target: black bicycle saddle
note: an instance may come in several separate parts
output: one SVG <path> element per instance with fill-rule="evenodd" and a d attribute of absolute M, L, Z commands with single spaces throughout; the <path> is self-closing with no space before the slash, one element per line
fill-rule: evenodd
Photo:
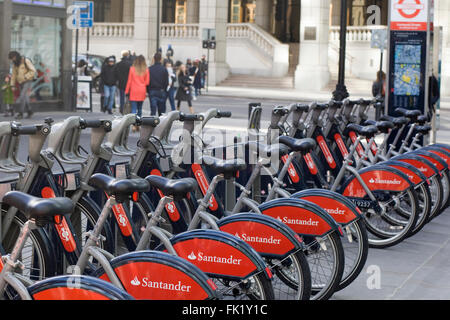
<path fill-rule="evenodd" d="M 29 219 L 35 219 L 38 225 L 42 226 L 53 221 L 53 217 L 72 213 L 75 207 L 73 201 L 68 198 L 59 197 L 46 199 L 35 197 L 25 193 L 17 191 L 10 191 L 4 196 L 2 202 L 16 208 L 24 214 Z"/>

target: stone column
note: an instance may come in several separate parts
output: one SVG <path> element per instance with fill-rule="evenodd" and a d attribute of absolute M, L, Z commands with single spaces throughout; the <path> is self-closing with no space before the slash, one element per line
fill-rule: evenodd
<path fill-rule="evenodd" d="M 226 61 L 226 52 L 227 48 L 226 43 L 226 31 L 228 16 L 228 1 L 218 0 L 200 0 L 200 12 L 199 16 L 200 34 L 201 38 L 203 34 L 203 29 L 209 28 L 210 29 L 215 29 L 216 35 L 216 50 L 210 50 L 209 69 L 209 85 L 214 86 L 228 77 L 229 71 L 229 67 Z M 205 48 L 202 53 L 206 54 L 207 50 Z M 199 45 L 201 45 L 201 41 L 199 41 Z"/>
<path fill-rule="evenodd" d="M 134 49 L 137 55 L 143 54 L 148 60 L 149 63 L 157 50 L 157 32 L 161 32 L 157 28 L 157 0 L 135 0 L 135 6 L 134 15 L 135 19 L 134 24 Z"/>
<path fill-rule="evenodd" d="M 295 74 L 295 88 L 304 91 L 319 91 L 327 85 L 330 79 L 330 74 L 328 64 L 329 20 L 329 16 L 330 0 L 302 0 L 301 3 L 300 41 L 299 62 Z"/>
<path fill-rule="evenodd" d="M 187 9 L 186 21 L 188 24 L 192 24 L 199 23 L 199 9 L 200 11 L 199 4 L 200 4 L 199 1 L 201 0 L 187 0 L 186 7 L 187 5 L 186 11 Z"/>
<path fill-rule="evenodd" d="M 134 0 L 123 0 L 123 9 L 122 22 L 127 23 L 132 23 L 134 20 Z"/>
<path fill-rule="evenodd" d="M 255 23 L 263 29 L 268 32 L 270 32 L 271 26 L 271 16 L 272 12 L 273 0 L 256 0 L 256 2 Z"/>

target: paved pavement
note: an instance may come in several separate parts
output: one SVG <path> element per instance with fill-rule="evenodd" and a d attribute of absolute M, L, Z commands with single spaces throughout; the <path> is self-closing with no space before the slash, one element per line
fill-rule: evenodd
<path fill-rule="evenodd" d="M 340 292 L 335 293 L 332 299 L 341 300 L 359 299 L 363 300 L 402 299 L 450 299 L 450 208 L 441 215 L 431 222 L 419 233 L 394 247 L 385 249 L 370 249 L 366 266 L 360 275 L 351 285 Z M 231 129 L 237 131 L 245 131 L 247 114 L 247 106 L 249 102 L 263 102 L 262 128 L 267 127 L 271 108 L 275 105 L 291 102 L 310 102 L 315 99 L 282 99 L 279 94 L 271 97 L 247 97 L 243 95 L 236 97 L 213 96 L 210 91 L 210 95 L 201 97 L 193 103 L 196 111 L 200 112 L 215 106 L 233 112 L 233 118 L 211 121 L 211 127 Z M 441 113 L 441 124 L 438 136 L 438 142 L 450 142 L 450 105 L 449 101 L 444 101 Z M 21 121 L 25 124 L 41 122 L 45 117 L 51 117 L 56 121 L 60 121 L 73 114 L 62 112 L 41 113 L 37 112 L 33 119 Z M 81 112 L 77 114 L 88 118 L 111 118 L 99 112 L 98 101 L 94 106 L 94 113 L 87 113 Z M 19 158 L 26 161 L 27 143 L 25 139 L 19 150 Z M 82 136 L 82 143 L 87 149 L 89 146 L 89 136 L 88 132 Z M 144 115 L 148 114 L 149 107 L 147 101 L 144 107 Z M 136 135 L 132 135 L 129 143 L 133 144 L 136 140 Z M 0 117 L 0 121 L 11 120 Z M 318 101 L 326 101 L 325 97 Z"/>

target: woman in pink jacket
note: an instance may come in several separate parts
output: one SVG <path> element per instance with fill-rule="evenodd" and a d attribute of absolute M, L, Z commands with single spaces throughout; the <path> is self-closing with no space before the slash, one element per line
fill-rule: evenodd
<path fill-rule="evenodd" d="M 150 82 L 150 76 L 144 56 L 140 54 L 135 60 L 130 70 L 126 88 L 125 93 L 127 95 L 129 95 L 129 99 L 131 104 L 132 112 L 136 114 L 140 117 L 142 116 L 142 109 L 143 103 L 146 98 L 147 88 Z"/>

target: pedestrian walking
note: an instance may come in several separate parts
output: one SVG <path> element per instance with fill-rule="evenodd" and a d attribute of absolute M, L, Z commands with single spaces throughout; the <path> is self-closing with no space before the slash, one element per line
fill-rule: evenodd
<path fill-rule="evenodd" d="M 26 118 L 31 118 L 34 112 L 31 107 L 30 102 L 31 88 L 32 88 L 34 79 L 36 75 L 36 70 L 34 66 L 31 61 L 27 58 L 23 57 L 19 52 L 15 51 L 11 51 L 8 55 L 8 59 L 12 62 L 13 66 L 12 70 L 11 85 L 13 91 L 16 90 L 16 84 L 18 84 L 20 92 L 17 102 L 19 106 L 18 114 L 15 119 L 23 119 L 23 114 L 26 110 L 28 114 Z"/>
<path fill-rule="evenodd" d="M 386 84 L 386 74 L 382 71 L 378 71 L 376 81 L 373 83 L 372 88 L 372 93 L 374 97 L 381 98 L 384 100 L 385 96 Z"/>
<path fill-rule="evenodd" d="M 167 69 L 161 64 L 162 58 L 161 53 L 157 52 L 153 58 L 154 64 L 149 68 L 150 78 L 150 83 L 148 87 L 148 93 L 150 102 L 151 114 L 153 117 L 157 112 L 159 116 L 166 112 L 167 89 L 169 84 L 169 78 Z"/>
<path fill-rule="evenodd" d="M 6 117 L 10 116 L 14 116 L 14 111 L 13 107 L 14 101 L 13 87 L 11 85 L 11 75 L 9 74 L 5 76 L 4 82 L 1 87 L 3 100 L 3 104 L 5 107 L 5 112 L 4 116 Z"/>
<path fill-rule="evenodd" d="M 194 88 L 193 95 L 193 100 L 197 100 L 197 98 L 200 94 L 201 90 L 201 74 L 199 66 L 200 61 L 198 59 L 194 60 L 193 65 L 190 70 L 190 74 L 192 78 L 193 88 Z"/>
<path fill-rule="evenodd" d="M 175 101 L 175 96 L 177 88 L 177 77 L 174 69 L 171 63 L 170 62 L 166 62 L 166 68 L 168 72 L 169 80 L 168 92 L 167 97 L 169 101 L 171 108 L 172 112 L 176 110 Z"/>
<path fill-rule="evenodd" d="M 118 85 L 120 100 L 120 105 L 119 110 L 122 115 L 124 114 L 125 98 L 125 90 L 127 86 L 127 83 L 131 66 L 132 66 L 130 55 L 128 50 L 123 50 L 121 53 L 122 58 L 120 62 L 117 63 L 116 68 L 116 76 L 118 80 Z"/>
<path fill-rule="evenodd" d="M 201 89 L 205 88 L 206 84 L 206 78 L 208 70 L 208 62 L 205 55 L 202 55 L 202 57 L 199 66 L 201 77 Z M 201 90 L 200 93 L 201 95 Z"/>
<path fill-rule="evenodd" d="M 101 78 L 103 83 L 104 101 L 103 108 L 104 112 L 108 112 L 108 114 L 112 114 L 112 109 L 114 104 L 116 88 L 118 82 L 117 75 L 115 69 L 115 59 L 112 55 L 106 59 L 106 64 L 103 65 L 101 72 Z"/>
<path fill-rule="evenodd" d="M 188 103 L 189 109 L 192 115 L 194 111 L 192 104 L 191 85 L 192 83 L 189 74 L 187 70 L 186 65 L 182 64 L 181 64 L 178 70 L 177 77 L 178 83 L 178 87 L 176 95 L 177 105 L 177 110 L 180 111 L 181 103 L 182 101 L 186 101 Z"/>
<path fill-rule="evenodd" d="M 147 88 L 150 82 L 150 75 L 147 66 L 145 58 L 142 54 L 135 59 L 133 64 L 130 69 L 126 87 L 125 93 L 129 98 L 131 105 L 131 112 L 138 115 L 140 118 L 142 115 L 142 109 L 143 103 L 146 98 Z"/>

